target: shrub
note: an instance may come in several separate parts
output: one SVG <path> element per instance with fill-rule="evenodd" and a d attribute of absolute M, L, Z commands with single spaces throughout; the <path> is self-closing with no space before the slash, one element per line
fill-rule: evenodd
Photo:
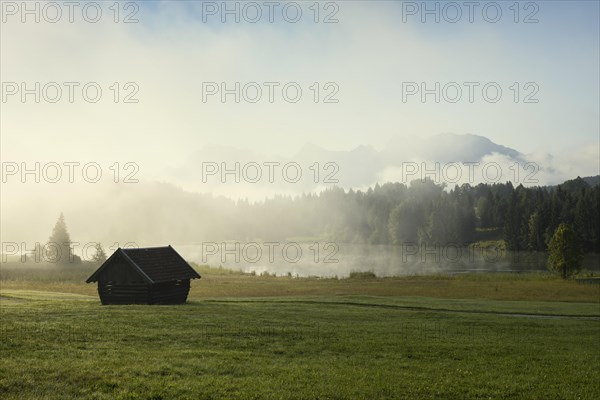
<path fill-rule="evenodd" d="M 354 272 L 350 272 L 349 278 L 352 279 L 374 279 L 378 276 L 372 271 L 352 271 Z"/>

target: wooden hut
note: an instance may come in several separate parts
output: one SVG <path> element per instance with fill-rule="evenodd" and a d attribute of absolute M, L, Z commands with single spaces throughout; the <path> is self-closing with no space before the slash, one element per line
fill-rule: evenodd
<path fill-rule="evenodd" d="M 86 283 L 98 282 L 98 291 L 102 304 L 180 304 L 185 303 L 189 292 L 191 279 L 201 278 L 199 274 L 170 246 L 165 247 L 118 249 L 87 279 Z"/>

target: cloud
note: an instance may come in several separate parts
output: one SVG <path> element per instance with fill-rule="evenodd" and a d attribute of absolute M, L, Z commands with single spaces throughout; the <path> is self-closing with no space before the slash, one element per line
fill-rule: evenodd
<path fill-rule="evenodd" d="M 82 23 L 17 23 L 12 19 L 2 25 L 2 80 L 18 82 L 98 82 L 104 91 L 102 101 L 93 105 L 82 101 L 34 104 L 11 101 L 4 104 L 2 156 L 40 158 L 49 153 L 62 160 L 75 153 L 87 159 L 108 157 L 139 162 L 151 175 L 160 173 L 150 148 L 161 148 L 161 164 L 175 166 L 190 147 L 199 148 L 209 143 L 231 144 L 251 150 L 288 155 L 308 141 L 328 148 L 349 150 L 365 143 L 382 148 L 391 137 L 408 133 L 422 137 L 446 131 L 483 133 L 494 140 L 528 151 L 538 145 L 541 135 L 552 137 L 549 145 L 565 143 L 564 130 L 567 121 L 557 110 L 561 108 L 570 114 L 568 121 L 577 121 L 577 139 L 597 132 L 596 114 L 579 105 L 584 101 L 598 105 L 597 93 L 592 98 L 581 83 L 593 78 L 596 70 L 591 64 L 573 78 L 573 86 L 564 89 L 555 76 L 564 72 L 560 65 L 546 64 L 542 70 L 529 48 L 515 47 L 514 30 L 522 27 L 488 24 L 431 26 L 418 23 L 401 23 L 401 8 L 391 3 L 339 2 L 338 24 L 311 23 L 311 12 L 307 7 L 301 24 L 289 24 L 279 18 L 275 23 L 219 23 L 217 18 L 203 24 L 200 13 L 202 2 L 157 2 L 140 8 L 137 24 L 113 24 L 111 10 L 105 9 L 105 16 L 99 24 Z M 465 100 L 456 104 L 414 101 L 402 102 L 402 85 L 404 81 L 426 82 L 429 88 L 436 82 L 498 82 L 505 91 L 501 103 L 487 104 L 476 90 L 478 100 L 472 104 Z M 236 83 L 259 82 L 266 98 L 265 82 L 279 82 L 275 103 L 221 103 L 218 95 L 202 103 L 202 82 L 226 82 L 229 89 Z M 512 104 L 511 84 L 533 80 L 540 83 L 543 101 L 538 105 Z M 112 85 L 119 82 L 121 98 L 129 92 L 121 87 L 129 81 L 139 85 L 138 104 L 114 104 Z M 283 101 L 281 89 L 288 82 L 298 82 L 304 93 L 298 104 Z M 336 83 L 339 103 L 323 104 L 323 97 L 333 92 L 323 87 L 329 82 Z M 543 42 L 544 25 L 529 27 L 540 34 L 529 39 Z M 571 93 L 576 84 L 579 98 L 561 98 L 560 92 Z M 598 54 L 587 40 L 579 43 L 589 54 Z M 318 103 L 313 102 L 316 81 L 319 90 Z M 569 64 L 577 63 L 576 54 Z"/>

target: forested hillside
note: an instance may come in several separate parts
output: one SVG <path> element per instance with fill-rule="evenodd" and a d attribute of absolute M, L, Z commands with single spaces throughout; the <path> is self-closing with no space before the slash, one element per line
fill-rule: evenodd
<path fill-rule="evenodd" d="M 295 196 L 277 196 L 258 202 L 253 202 L 184 191 L 170 184 L 141 184 L 124 191 L 111 192 L 109 198 L 99 197 L 98 204 L 103 220 L 118 222 L 98 224 L 100 231 L 93 238 L 108 243 L 134 242 L 138 245 L 179 244 L 196 244 L 208 241 L 326 240 L 341 243 L 387 244 L 398 245 L 405 243 L 466 245 L 475 241 L 504 241 L 508 250 L 546 250 L 549 239 L 560 222 L 571 224 L 577 232 L 583 251 L 600 253 L 600 185 L 592 186 L 581 177 L 553 187 L 513 187 L 512 183 L 468 185 L 446 188 L 429 180 L 416 180 L 409 184 L 389 183 L 374 186 L 365 191 L 347 190 L 335 187 L 318 193 Z M 79 239 L 83 228 L 75 226 L 72 231 Z M 73 217 L 66 213 L 67 218 L 79 219 L 76 212 Z M 120 206 L 106 207 L 111 201 Z"/>
<path fill-rule="evenodd" d="M 254 234 L 259 237 L 268 232 L 262 231 L 260 221 L 263 217 L 269 219 L 275 215 L 282 234 L 300 236 L 323 235 L 341 242 L 363 242 L 377 244 L 399 244 L 409 242 L 440 244 L 468 244 L 475 240 L 477 232 L 492 230 L 499 231 L 509 250 L 545 250 L 549 239 L 559 223 L 565 222 L 573 225 L 580 237 L 582 247 L 585 252 L 600 252 L 600 246 L 600 186 L 592 187 L 579 177 L 556 187 L 544 188 L 526 188 L 520 185 L 515 188 L 510 182 L 505 184 L 482 184 L 475 186 L 464 185 L 448 191 L 430 181 L 415 181 L 408 185 L 389 183 L 369 189 L 365 192 L 336 189 L 327 190 L 319 195 L 306 195 L 293 199 L 280 197 L 255 205 L 238 203 L 238 207 L 247 208 L 253 220 L 247 227 L 255 229 Z"/>

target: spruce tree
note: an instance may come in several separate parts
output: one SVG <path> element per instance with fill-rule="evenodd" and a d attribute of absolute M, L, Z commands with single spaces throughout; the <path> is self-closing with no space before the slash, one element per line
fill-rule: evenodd
<path fill-rule="evenodd" d="M 46 245 L 45 259 L 50 262 L 64 265 L 71 262 L 71 241 L 62 211 L 54 227 L 51 235 Z"/>

